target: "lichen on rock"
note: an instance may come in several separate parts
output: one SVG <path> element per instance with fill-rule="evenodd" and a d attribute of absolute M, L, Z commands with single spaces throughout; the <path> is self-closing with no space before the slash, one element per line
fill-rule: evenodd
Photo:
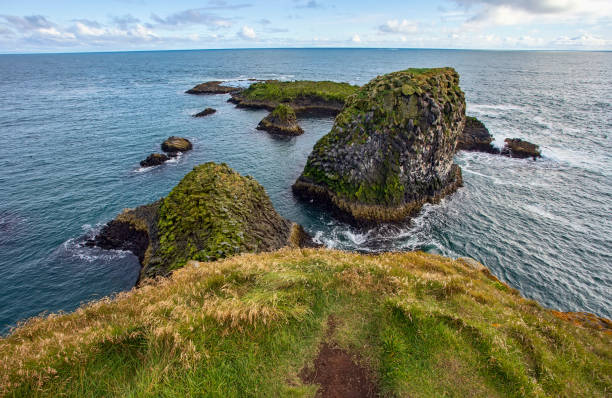
<path fill-rule="evenodd" d="M 284 104 L 280 104 L 267 116 L 259 123 L 257 129 L 267 131 L 271 133 L 282 135 L 294 136 L 303 134 L 303 129 L 298 125 L 295 111 L 289 106 Z"/>
<path fill-rule="evenodd" d="M 255 252 L 272 251 L 286 246 L 295 247 L 316 246 L 302 227 L 283 218 L 275 210 L 263 187 L 251 177 L 242 176 L 224 164 L 210 163 L 197 166 L 181 180 L 168 196 L 153 204 L 125 211 L 107 225 L 90 244 L 104 248 L 129 250 L 138 255 L 142 265 L 141 277 L 151 277 L 168 274 L 173 270 L 181 267 L 190 260 L 211 261 L 244 252 Z"/>
<path fill-rule="evenodd" d="M 451 68 L 410 69 L 377 77 L 364 86 L 348 99 L 342 112 L 337 116 L 332 130 L 316 143 L 302 174 L 293 186 L 294 193 L 300 197 L 329 203 L 343 215 L 357 221 L 398 221 L 413 215 L 427 202 L 436 202 L 462 185 L 460 168 L 452 162 L 457 140 L 465 125 L 465 98 L 459 86 L 459 75 Z"/>

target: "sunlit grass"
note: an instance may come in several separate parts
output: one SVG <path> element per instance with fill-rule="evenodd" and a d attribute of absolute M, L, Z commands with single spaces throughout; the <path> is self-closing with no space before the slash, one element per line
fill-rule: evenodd
<path fill-rule="evenodd" d="M 0 341 L 0 395 L 26 397 L 87 396 L 167 397 L 184 396 L 313 396 L 317 387 L 302 384 L 298 375 L 303 366 L 311 364 L 321 339 L 328 339 L 351 353 L 374 373 L 382 394 L 389 396 L 530 396 L 605 397 L 612 391 L 612 336 L 605 332 L 580 327 L 558 318 L 532 301 L 525 299 L 473 263 L 420 253 L 386 254 L 371 256 L 321 249 L 286 249 L 273 253 L 247 254 L 215 262 L 203 263 L 191 262 L 168 278 L 147 282 L 140 288 L 81 307 L 74 313 L 31 319 Z M 338 323 L 332 337 L 325 332 L 328 315 L 333 314 Z"/>

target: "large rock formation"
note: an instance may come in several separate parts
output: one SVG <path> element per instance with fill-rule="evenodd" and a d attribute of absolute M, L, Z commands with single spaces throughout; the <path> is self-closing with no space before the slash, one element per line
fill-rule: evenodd
<path fill-rule="evenodd" d="M 496 154 L 498 154 L 500 151 L 492 145 L 493 137 L 483 123 L 475 117 L 468 117 L 466 119 L 466 123 L 462 133 L 459 137 L 457 145 L 457 150 L 462 150 L 486 152 Z"/>
<path fill-rule="evenodd" d="M 267 131 L 271 133 L 282 135 L 294 136 L 303 134 L 303 129 L 298 125 L 296 115 L 293 109 L 289 106 L 284 104 L 280 104 L 267 116 L 259 123 L 257 129 Z"/>
<path fill-rule="evenodd" d="M 454 191 L 462 184 L 460 168 L 452 163 L 457 141 L 465 125 L 465 97 L 459 86 L 459 75 L 451 68 L 411 69 L 377 77 L 348 99 L 345 108 L 337 117 L 331 132 L 318 141 L 308 159 L 304 171 L 293 186 L 294 193 L 300 197 L 329 203 L 353 220 L 362 221 L 389 221 L 402 220 L 418 211 L 425 202 L 434 202 Z"/>
<path fill-rule="evenodd" d="M 138 256 L 142 266 L 141 276 L 149 277 L 169 274 L 172 270 L 182 267 L 188 260 L 209 261 L 244 252 L 259 252 L 275 250 L 285 246 L 300 247 L 315 245 L 302 227 L 283 218 L 275 211 L 263 187 L 251 177 L 243 177 L 224 164 L 207 163 L 196 167 L 182 179 L 166 198 L 152 204 L 125 211 L 103 228 L 99 235 L 86 244 L 107 249 L 129 250 Z"/>

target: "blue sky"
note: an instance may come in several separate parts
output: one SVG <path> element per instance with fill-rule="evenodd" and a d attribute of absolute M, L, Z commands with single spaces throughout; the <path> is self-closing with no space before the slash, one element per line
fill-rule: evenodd
<path fill-rule="evenodd" d="M 173 1 L 135 0 L 78 1 L 46 0 L 32 1 L 0 0 L 0 52 L 49 52 L 274 47 L 371 47 L 510 49 L 612 50 L 612 0 L 435 0 L 423 1 L 291 0 L 270 1 L 248 0 L 177 0 Z"/>

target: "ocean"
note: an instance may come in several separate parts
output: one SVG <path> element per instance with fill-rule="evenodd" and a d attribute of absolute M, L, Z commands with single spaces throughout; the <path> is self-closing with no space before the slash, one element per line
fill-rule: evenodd
<path fill-rule="evenodd" d="M 547 307 L 567 311 L 587 311 L 612 319 L 612 52 L 519 52 L 381 49 L 266 49 L 24 55 L 0 55 L 0 313 L 0 333 L 6 333 L 16 322 L 43 313 L 72 310 L 82 303 L 133 288 L 140 266 L 131 253 L 83 247 L 82 242 L 123 209 L 149 203 L 167 194 L 194 165 L 210 161 L 225 162 L 240 173 L 254 176 L 265 188 L 280 215 L 301 224 L 320 242 L 332 248 L 363 251 L 422 250 L 453 257 L 469 256 L 485 264 L 499 278 Z M 378 75 L 406 68 L 452 66 L 459 72 L 469 114 L 484 121 L 500 147 L 506 137 L 523 138 L 540 145 L 544 157 L 538 161 L 514 159 L 482 153 L 458 152 L 456 162 L 462 167 L 465 186 L 438 205 L 426 205 L 418 217 L 403 225 L 383 225 L 364 231 L 338 221 L 308 203 L 297 202 L 289 188 L 301 172 L 313 144 L 331 129 L 333 118 L 315 118 L 299 120 L 306 134 L 292 138 L 279 138 L 254 129 L 267 112 L 238 109 L 228 102 L 229 95 L 195 96 L 183 93 L 196 84 L 208 80 L 229 80 L 244 86 L 246 78 L 330 80 L 362 84 Z M 187 136 L 194 144 L 194 150 L 161 167 L 142 169 L 138 164 L 170 135 Z M 190 116 L 209 106 L 218 109 L 216 114 L 202 119 Z"/>

